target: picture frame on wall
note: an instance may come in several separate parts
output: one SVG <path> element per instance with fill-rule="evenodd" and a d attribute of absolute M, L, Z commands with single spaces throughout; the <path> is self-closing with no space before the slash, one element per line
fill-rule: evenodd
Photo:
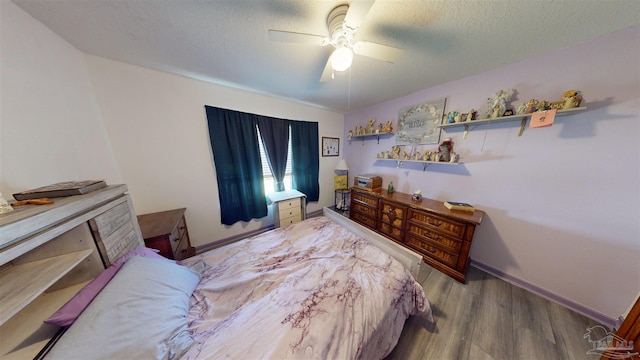
<path fill-rule="evenodd" d="M 406 107 L 400 110 L 398 120 L 396 135 L 396 145 L 438 144 L 440 139 L 441 128 L 437 126 L 443 121 L 446 98 L 442 98 Z"/>
<path fill-rule="evenodd" d="M 322 137 L 322 156 L 325 157 L 335 156 L 339 156 L 339 138 L 327 137 Z"/>

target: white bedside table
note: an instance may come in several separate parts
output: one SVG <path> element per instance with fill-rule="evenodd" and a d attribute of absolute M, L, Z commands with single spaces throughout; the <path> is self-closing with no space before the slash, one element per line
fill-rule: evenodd
<path fill-rule="evenodd" d="M 299 222 L 306 219 L 306 195 L 296 190 L 289 190 L 285 191 L 271 193 L 267 195 L 269 202 L 273 204 L 274 226 L 277 228 Z"/>

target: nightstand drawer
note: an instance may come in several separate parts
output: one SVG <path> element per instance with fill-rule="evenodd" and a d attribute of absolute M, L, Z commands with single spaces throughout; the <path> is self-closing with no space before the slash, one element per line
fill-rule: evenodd
<path fill-rule="evenodd" d="M 282 227 L 290 225 L 301 221 L 302 219 L 299 213 L 298 215 L 284 218 L 280 218 L 280 226 Z"/>
<path fill-rule="evenodd" d="M 300 206 L 297 207 L 279 208 L 279 218 L 282 219 L 290 217 L 300 217 L 301 211 L 301 210 Z"/>
<path fill-rule="evenodd" d="M 280 210 L 281 211 L 289 209 L 298 208 L 296 209 L 300 210 L 300 198 L 294 198 L 296 199 L 291 199 L 278 202 L 278 206 Z"/>

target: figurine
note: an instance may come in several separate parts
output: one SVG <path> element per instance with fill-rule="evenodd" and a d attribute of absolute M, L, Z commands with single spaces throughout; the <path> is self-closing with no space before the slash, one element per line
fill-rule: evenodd
<path fill-rule="evenodd" d="M 455 123 L 455 116 L 459 113 L 455 111 L 450 111 L 447 115 L 447 123 L 452 124 L 450 123 Z"/>
<path fill-rule="evenodd" d="M 450 153 L 453 152 L 453 143 L 451 139 L 447 138 L 439 145 L 438 150 L 438 161 L 442 161 L 447 162 L 450 160 Z"/>
<path fill-rule="evenodd" d="M 375 121 L 376 123 L 376 118 L 370 118 L 368 121 L 365 131 L 366 134 L 372 134 L 374 129 Z"/>
<path fill-rule="evenodd" d="M 399 159 L 400 157 L 400 147 L 398 146 L 393 146 L 392 149 L 392 158 L 395 159 Z"/>
<path fill-rule="evenodd" d="M 456 111 L 456 115 L 454 117 L 455 123 L 459 123 L 461 122 L 462 114 L 457 112 Z"/>
<path fill-rule="evenodd" d="M 452 163 L 456 163 L 457 161 L 458 156 L 455 152 L 451 152 L 450 154 L 450 158 L 449 162 Z"/>
<path fill-rule="evenodd" d="M 348 135 L 348 139 L 351 140 L 353 136 L 353 131 L 351 130 L 349 130 Z"/>
<path fill-rule="evenodd" d="M 471 109 L 471 111 L 467 114 L 466 119 L 467 122 L 473 120 L 475 116 L 475 109 Z"/>
<path fill-rule="evenodd" d="M 578 106 L 581 99 L 578 95 L 576 90 L 568 90 L 570 91 L 566 91 L 563 95 L 563 103 L 564 101 L 563 109 L 569 109 L 574 108 Z"/>
<path fill-rule="evenodd" d="M 495 105 L 492 113 L 490 117 L 491 118 L 496 118 L 501 116 L 500 107 L 499 105 Z"/>
<path fill-rule="evenodd" d="M 547 109 L 547 102 L 543 100 L 537 104 L 537 111 L 546 111 Z"/>
<path fill-rule="evenodd" d="M 391 121 L 387 121 L 389 122 L 386 122 L 385 127 L 385 132 L 388 133 L 392 133 L 392 125 Z"/>
<path fill-rule="evenodd" d="M 489 106 L 489 109 L 486 114 L 487 118 L 491 117 L 495 117 L 502 116 L 506 110 L 507 103 L 511 98 L 515 92 L 515 89 L 509 89 L 507 90 L 499 90 L 494 96 L 487 99 L 487 102 Z M 496 114 L 496 106 L 497 110 L 498 116 L 491 116 Z"/>
<path fill-rule="evenodd" d="M 530 113 L 534 112 L 534 107 L 535 109 L 538 104 L 538 101 L 535 99 L 530 99 L 529 102 L 527 102 L 525 110 L 525 113 Z"/>

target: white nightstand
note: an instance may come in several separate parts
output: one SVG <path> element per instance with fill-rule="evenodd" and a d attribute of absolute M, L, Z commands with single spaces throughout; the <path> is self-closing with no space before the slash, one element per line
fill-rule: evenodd
<path fill-rule="evenodd" d="M 267 195 L 269 202 L 273 204 L 274 226 L 277 228 L 299 222 L 306 219 L 306 195 L 296 190 L 289 190 L 285 191 L 271 193 Z"/>

